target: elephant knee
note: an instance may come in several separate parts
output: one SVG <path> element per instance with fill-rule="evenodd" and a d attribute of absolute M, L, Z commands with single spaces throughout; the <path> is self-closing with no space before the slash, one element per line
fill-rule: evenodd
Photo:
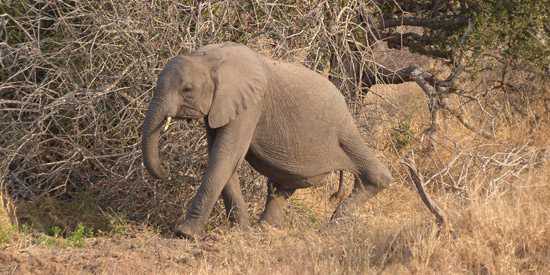
<path fill-rule="evenodd" d="M 389 170 L 386 168 L 380 171 L 379 170 L 379 175 L 377 176 L 377 180 L 379 187 L 379 188 L 383 189 L 389 186 L 393 179 L 391 174 Z"/>
<path fill-rule="evenodd" d="M 363 183 L 364 184 L 368 186 L 374 187 L 379 191 L 380 191 L 388 187 L 392 181 L 392 177 L 390 172 L 386 167 L 374 170 L 371 170 L 361 175 L 361 179 Z"/>

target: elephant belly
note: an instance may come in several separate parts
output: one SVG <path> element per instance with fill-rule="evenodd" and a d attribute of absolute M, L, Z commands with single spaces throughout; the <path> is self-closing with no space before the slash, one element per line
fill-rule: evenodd
<path fill-rule="evenodd" d="M 302 173 L 297 169 L 287 168 L 285 164 L 279 163 L 275 163 L 265 159 L 259 159 L 255 154 L 248 153 L 246 157 L 247 162 L 257 171 L 261 174 L 271 179 L 280 187 L 292 189 L 305 188 L 319 185 L 323 183 L 326 176 L 329 174 L 330 170 L 313 176 Z"/>
<path fill-rule="evenodd" d="M 344 158 L 343 153 L 334 152 L 334 150 L 329 151 L 321 150 L 312 150 L 317 152 L 313 152 L 305 153 L 294 146 L 289 146 L 286 148 L 279 148 L 273 144 L 267 148 L 253 144 L 247 154 L 246 159 L 251 166 L 261 174 L 275 181 L 279 186 L 289 188 L 305 188 L 319 185 L 325 182 L 326 176 L 331 172 L 337 170 L 347 169 L 347 163 Z M 334 147 L 331 149 L 340 149 Z"/>

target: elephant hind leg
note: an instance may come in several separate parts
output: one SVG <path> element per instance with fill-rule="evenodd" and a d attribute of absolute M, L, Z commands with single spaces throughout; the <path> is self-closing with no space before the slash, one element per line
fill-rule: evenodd
<path fill-rule="evenodd" d="M 347 212 L 354 212 L 356 208 L 361 206 L 368 200 L 387 187 L 392 180 L 391 175 L 387 167 L 375 157 L 375 153 L 364 144 L 360 136 L 356 135 L 359 137 L 342 140 L 342 148 L 353 164 L 353 171 L 355 175 L 355 180 L 353 189 L 351 195 L 340 204 L 336 209 L 331 219 L 336 219 L 341 217 L 347 215 Z"/>
<path fill-rule="evenodd" d="M 345 193 L 344 173 L 344 170 L 340 170 L 339 173 L 339 179 L 338 190 L 330 196 L 329 200 L 332 202 L 340 202 L 344 199 Z"/>
<path fill-rule="evenodd" d="M 260 221 L 271 225 L 277 227 L 281 227 L 283 222 L 284 209 L 285 209 L 288 203 L 287 201 L 290 196 L 294 193 L 295 189 L 286 189 L 278 188 L 273 180 L 269 179 L 268 182 L 268 192 L 266 201 L 266 205 L 264 211 L 261 216 Z"/>

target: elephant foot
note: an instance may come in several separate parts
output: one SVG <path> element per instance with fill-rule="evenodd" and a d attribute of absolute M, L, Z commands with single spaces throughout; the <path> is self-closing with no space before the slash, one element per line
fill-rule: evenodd
<path fill-rule="evenodd" d="M 346 218 L 350 218 L 355 216 L 360 208 L 361 208 L 368 199 L 373 196 L 368 192 L 364 191 L 362 192 L 356 192 L 351 195 L 337 206 L 330 219 L 330 223 L 338 223 Z"/>
<path fill-rule="evenodd" d="M 271 215 L 268 213 L 264 213 L 260 219 L 260 223 L 269 225 L 276 228 L 282 228 L 283 226 L 283 220 L 282 216 L 278 215 Z"/>
<path fill-rule="evenodd" d="M 182 222 L 184 223 L 177 224 L 174 228 L 174 233 L 178 238 L 182 238 L 190 240 L 195 240 L 199 238 L 201 233 L 201 226 L 198 226 L 197 223 L 193 223 L 186 221 Z"/>
<path fill-rule="evenodd" d="M 269 203 L 266 209 L 265 209 L 260 218 L 260 223 L 265 224 L 267 224 L 273 227 L 279 228 L 283 227 L 284 221 L 284 215 L 283 206 L 280 205 L 276 203 L 272 200 L 270 204 Z M 281 201 L 285 202 L 286 205 L 286 201 Z"/>
<path fill-rule="evenodd" d="M 246 228 L 250 227 L 250 224 L 248 212 L 244 211 L 236 212 L 229 211 L 227 214 L 229 217 L 230 224 L 235 227 L 240 228 Z"/>
<path fill-rule="evenodd" d="M 251 225 L 248 219 L 244 219 L 240 220 L 236 221 L 238 222 L 234 222 L 230 225 L 232 225 L 232 227 L 239 229 L 247 229 L 251 227 Z"/>
<path fill-rule="evenodd" d="M 295 189 L 286 189 L 277 187 L 275 183 L 271 179 L 268 182 L 268 194 L 264 211 L 261 216 L 260 221 L 262 223 L 271 225 L 273 227 L 282 227 L 284 220 L 284 210 L 288 204 L 287 199 L 294 193 Z"/>

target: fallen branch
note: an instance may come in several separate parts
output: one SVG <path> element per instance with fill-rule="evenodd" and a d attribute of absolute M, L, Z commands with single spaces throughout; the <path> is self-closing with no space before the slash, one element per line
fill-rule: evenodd
<path fill-rule="evenodd" d="M 401 163 L 407 167 L 408 169 L 409 176 L 413 182 L 423 202 L 433 215 L 435 216 L 437 225 L 440 229 L 443 227 L 447 220 L 442 211 L 433 201 L 425 191 L 423 187 L 424 182 L 422 175 L 417 172 L 416 166 L 413 159 L 409 156 L 406 161 L 401 159 Z"/>

